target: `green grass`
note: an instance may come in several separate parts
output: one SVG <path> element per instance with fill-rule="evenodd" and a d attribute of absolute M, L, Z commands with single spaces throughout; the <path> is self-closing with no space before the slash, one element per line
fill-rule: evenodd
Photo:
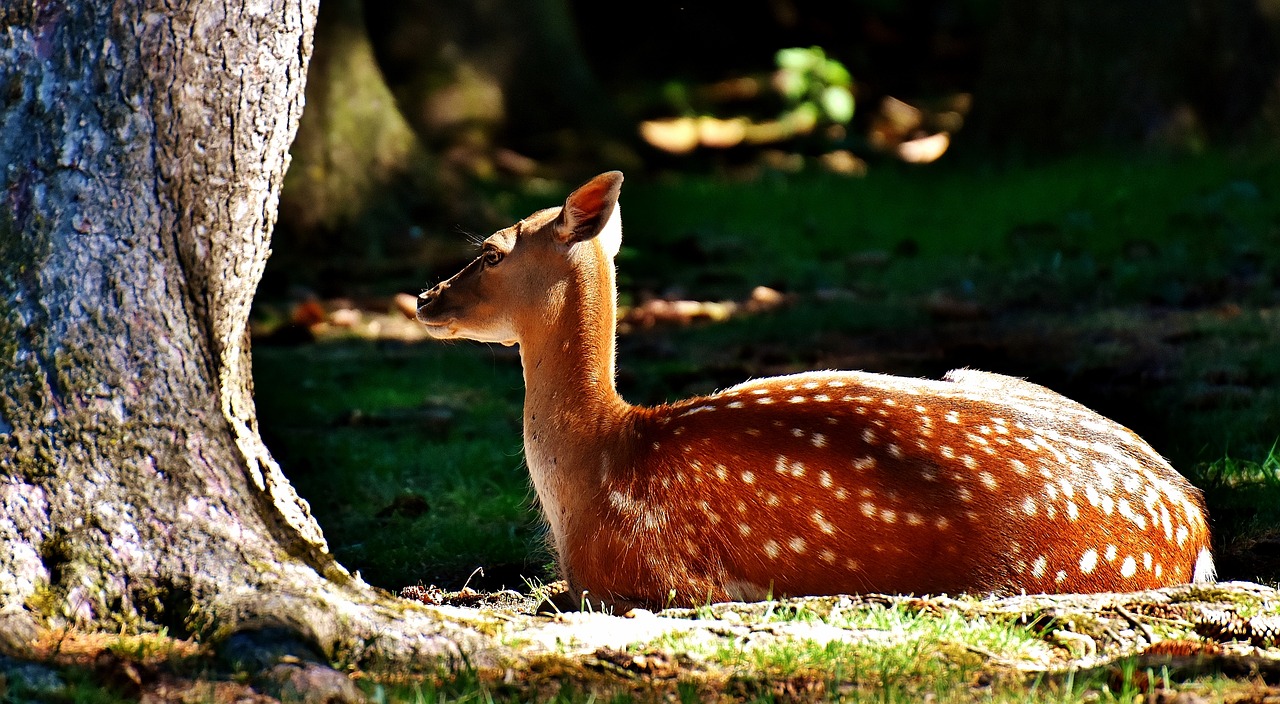
<path fill-rule="evenodd" d="M 1032 168 L 967 167 L 964 163 L 921 168 L 883 163 L 859 180 L 811 172 L 792 176 L 768 172 L 753 181 L 725 181 L 699 176 L 668 176 L 654 183 L 633 177 L 623 187 L 624 249 L 620 261 L 622 282 L 645 287 L 722 291 L 764 283 L 796 290 L 855 285 L 897 293 L 965 281 L 1011 295 L 1023 284 L 1066 286 L 1072 291 L 1092 290 L 1096 279 L 1107 282 L 1104 298 L 1115 300 L 1186 296 L 1185 285 L 1165 274 L 1181 270 L 1198 277 L 1220 277 L 1238 257 L 1262 257 L 1274 264 L 1280 201 L 1280 172 L 1269 159 L 1210 154 L 1198 156 L 1088 155 Z M 514 218 L 557 201 L 543 190 L 499 200 Z M 863 254 L 870 251 L 916 253 L 895 259 L 884 269 L 867 269 Z"/>
<path fill-rule="evenodd" d="M 517 566 L 534 575 L 548 559 L 543 552 L 521 456 L 519 407 L 523 389 L 518 364 L 471 345 L 421 347 L 355 341 L 298 348 L 261 348 L 255 351 L 255 371 L 266 436 L 302 495 L 308 498 L 339 559 L 375 584 L 394 589 L 423 582 L 453 583 L 479 566 Z M 522 587 L 518 574 L 491 574 L 495 586 Z M 398 509 L 397 497 L 420 497 L 426 503 L 406 502 Z"/>
<path fill-rule="evenodd" d="M 980 681 L 982 690 L 992 686 L 991 677 L 984 675 L 985 653 L 999 653 L 1011 657 L 1024 657 L 1036 651 L 1047 651 L 1046 644 L 1024 628 L 980 618 L 970 620 L 955 612 L 936 616 L 914 613 L 897 605 L 841 612 L 824 619 L 792 613 L 788 617 L 872 633 L 870 643 L 799 641 L 761 648 L 719 642 L 708 657 L 748 678 L 764 676 L 774 680 L 804 676 L 823 678 L 828 692 L 842 692 L 851 698 L 881 698 L 891 701 L 917 701 L 926 694 L 944 698 L 974 689 Z"/>

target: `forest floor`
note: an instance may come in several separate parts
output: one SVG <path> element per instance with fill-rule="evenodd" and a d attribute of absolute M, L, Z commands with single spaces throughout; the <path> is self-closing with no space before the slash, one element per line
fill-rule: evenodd
<path fill-rule="evenodd" d="M 491 635 L 492 651 L 456 661 L 389 666 L 333 662 L 343 686 L 321 677 L 322 687 L 306 689 L 305 662 L 287 657 L 265 670 L 238 661 L 234 648 L 153 634 L 137 635 L 57 631 L 43 636 L 35 662 L 0 658 L 0 700 L 15 701 L 118 702 L 260 702 L 293 701 L 454 702 L 739 701 L 762 702 L 857 701 L 896 702 L 1133 702 L 1271 704 L 1280 694 L 1280 591 L 1254 583 L 1233 582 L 1168 588 L 1131 594 L 1029 595 L 1001 599 L 972 597 L 838 596 L 717 604 L 652 613 L 534 612 L 536 598 L 521 593 L 413 589 L 406 593 L 440 618 Z"/>

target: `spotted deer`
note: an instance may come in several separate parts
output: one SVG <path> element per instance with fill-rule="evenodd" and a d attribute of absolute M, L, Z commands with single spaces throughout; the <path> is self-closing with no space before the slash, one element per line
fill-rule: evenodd
<path fill-rule="evenodd" d="M 560 567 L 573 592 L 585 591 L 606 604 L 655 605 L 840 593 L 987 593 L 1128 591 L 1214 578 L 1201 494 L 1134 432 L 1048 389 L 1016 378 L 962 368 L 937 381 L 851 371 L 821 371 L 748 381 L 718 393 L 654 407 L 631 406 L 615 391 L 615 258 L 621 241 L 619 197 L 622 173 L 599 175 L 570 194 L 562 206 L 541 210 L 484 240 L 479 256 L 456 275 L 419 296 L 417 315 L 431 336 L 519 345 L 526 389 L 523 419 L 525 457 Z"/>

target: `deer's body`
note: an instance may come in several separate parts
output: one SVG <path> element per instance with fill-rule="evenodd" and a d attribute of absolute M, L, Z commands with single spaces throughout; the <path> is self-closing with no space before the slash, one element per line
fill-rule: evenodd
<path fill-rule="evenodd" d="M 833 593 L 1084 592 L 1133 590 L 1213 578 L 1207 526 L 1199 493 L 1133 432 L 1037 384 L 993 374 L 962 369 L 937 382 L 857 372 L 819 372 L 751 381 L 716 394 L 653 408 L 629 406 L 614 389 L 615 290 L 612 261 L 621 234 L 616 197 L 622 175 L 606 173 L 571 194 L 564 208 L 542 211 L 486 240 L 486 253 L 459 275 L 422 296 L 418 315 L 433 335 L 520 344 L 526 387 L 524 434 L 526 458 L 562 570 L 572 587 L 611 602 L 661 604 Z"/>

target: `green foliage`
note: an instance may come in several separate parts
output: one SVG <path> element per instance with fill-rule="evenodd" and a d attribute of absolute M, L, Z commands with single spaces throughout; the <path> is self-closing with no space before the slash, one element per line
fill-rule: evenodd
<path fill-rule="evenodd" d="M 776 76 L 777 85 L 792 112 L 800 112 L 815 120 L 820 117 L 837 124 L 847 124 L 853 117 L 855 105 L 852 76 L 842 63 L 827 56 L 822 48 L 814 46 L 809 48 L 789 48 L 778 51 L 775 58 L 778 69 Z"/>

